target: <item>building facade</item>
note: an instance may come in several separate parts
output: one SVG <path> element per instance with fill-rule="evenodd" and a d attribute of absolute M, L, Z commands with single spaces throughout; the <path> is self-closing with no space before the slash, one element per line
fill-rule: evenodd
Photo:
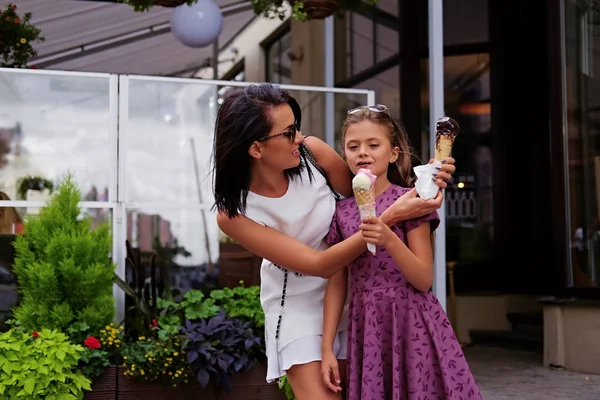
<path fill-rule="evenodd" d="M 555 0 L 534 2 L 487 0 L 444 0 L 444 85 L 446 114 L 457 119 L 462 127 L 452 152 L 458 163 L 454 181 L 446 192 L 446 258 L 454 267 L 452 299 L 449 308 L 461 341 L 524 346 L 544 351 L 546 365 L 557 365 L 575 370 L 600 373 L 600 366 L 590 361 L 600 356 L 600 187 L 600 4 L 596 1 Z M 429 128 L 428 37 L 428 2 L 407 0 L 380 0 L 376 6 L 335 20 L 335 82 L 338 87 L 375 89 L 377 101 L 386 104 L 407 128 L 412 145 L 424 161 L 428 158 Z M 285 21 L 254 50 L 261 53 L 261 72 L 254 64 L 247 80 L 308 85 L 324 85 L 324 21 L 301 22 Z M 343 110 L 336 110 L 336 129 L 343 116 Z M 533 327 L 524 335 L 524 325 Z"/>

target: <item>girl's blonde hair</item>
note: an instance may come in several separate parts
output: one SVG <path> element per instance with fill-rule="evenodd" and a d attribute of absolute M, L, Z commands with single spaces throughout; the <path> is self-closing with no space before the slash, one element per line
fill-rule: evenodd
<path fill-rule="evenodd" d="M 344 122 L 342 129 L 341 141 L 342 145 L 342 154 L 344 154 L 345 143 L 345 139 L 348 128 L 352 125 L 366 120 L 381 126 L 386 129 L 392 147 L 398 147 L 399 151 L 399 156 L 396 162 L 389 165 L 388 172 L 388 180 L 394 184 L 405 187 L 414 187 L 414 177 L 412 174 L 412 153 L 406 132 L 403 126 L 392 118 L 387 108 L 381 111 L 373 111 L 368 107 L 364 107 L 360 109 L 356 109 L 348 114 Z"/>

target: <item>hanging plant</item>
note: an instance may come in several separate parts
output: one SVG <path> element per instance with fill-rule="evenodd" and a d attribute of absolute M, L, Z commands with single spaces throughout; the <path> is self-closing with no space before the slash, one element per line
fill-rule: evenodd
<path fill-rule="evenodd" d="M 41 42 L 45 40 L 44 37 L 40 36 L 41 31 L 29 23 L 31 17 L 31 13 L 25 13 L 22 18 L 16 12 L 17 6 L 13 4 L 8 4 L 0 15 L 0 67 L 21 68 L 26 68 L 29 60 L 37 55 L 37 53 L 31 44 L 37 41 Z"/>
<path fill-rule="evenodd" d="M 17 195 L 19 200 L 26 200 L 27 192 L 30 190 L 42 191 L 48 189 L 51 193 L 55 187 L 52 182 L 44 178 L 37 176 L 28 177 L 20 178 L 17 183 Z"/>
<path fill-rule="evenodd" d="M 191 5 L 197 2 L 199 0 L 118 0 L 119 2 L 130 5 L 137 12 L 142 12 L 150 10 L 153 6 L 159 6 L 171 8 L 177 7 L 186 4 Z"/>
<path fill-rule="evenodd" d="M 377 4 L 378 0 L 250 0 L 255 14 L 271 19 L 278 18 L 284 21 L 287 5 L 292 6 L 292 19 L 303 21 L 319 19 L 323 19 L 334 14 L 340 15 L 347 11 L 355 11 L 361 8 Z"/>

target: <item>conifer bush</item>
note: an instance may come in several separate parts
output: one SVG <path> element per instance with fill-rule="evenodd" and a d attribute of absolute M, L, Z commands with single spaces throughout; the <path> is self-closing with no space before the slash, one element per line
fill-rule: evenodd
<path fill-rule="evenodd" d="M 39 215 L 28 217 L 24 224 L 24 234 L 18 236 L 15 242 L 16 255 L 14 265 L 14 271 L 17 276 L 20 301 L 14 312 L 15 317 L 25 330 L 57 329 L 66 333 L 71 325 L 85 326 L 92 332 L 97 332 L 112 321 L 114 314 L 114 300 L 112 296 L 114 265 L 109 256 L 112 242 L 109 224 L 103 223 L 91 230 L 91 218 L 81 218 L 81 211 L 78 204 L 82 196 L 74 181 L 73 177 L 69 174 L 62 182 L 53 196 L 40 211 Z"/>

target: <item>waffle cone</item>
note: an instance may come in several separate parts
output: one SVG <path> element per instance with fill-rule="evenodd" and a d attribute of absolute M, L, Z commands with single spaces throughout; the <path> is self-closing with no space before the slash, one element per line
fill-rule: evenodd
<path fill-rule="evenodd" d="M 355 188 L 354 189 L 355 200 L 358 206 L 360 214 L 362 220 L 368 216 L 376 216 L 375 193 L 373 188 L 367 190 Z M 367 248 L 374 256 L 376 253 L 376 246 L 371 243 L 367 243 Z"/>
<path fill-rule="evenodd" d="M 449 156 L 451 152 L 454 140 L 454 138 L 449 135 L 441 135 L 438 139 L 435 149 L 435 159 L 439 161 Z"/>
<path fill-rule="evenodd" d="M 374 190 L 370 189 L 372 190 L 356 189 L 355 187 L 354 192 L 355 198 L 357 205 L 361 206 L 362 205 L 374 204 L 375 202 L 375 195 Z"/>

